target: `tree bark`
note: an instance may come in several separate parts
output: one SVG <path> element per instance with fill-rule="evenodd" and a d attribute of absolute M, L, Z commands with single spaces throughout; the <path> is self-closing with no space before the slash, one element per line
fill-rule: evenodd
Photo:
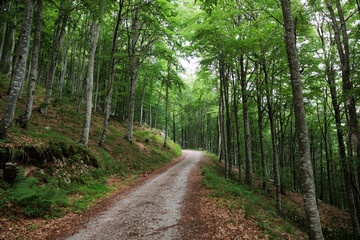
<path fill-rule="evenodd" d="M 0 53 L 0 62 L 1 60 L 3 55 L 3 51 L 5 40 L 6 33 L 7 29 L 7 25 L 8 19 L 6 16 L 5 21 L 3 26 L 2 39 L 1 37 Z M 9 1 L 9 6 L 7 12 L 8 14 L 11 7 L 11 1 Z M 5 2 L 3 2 L 4 4 L 4 8 L 5 6 Z M 1 10 L 4 9 L 3 7 Z"/>
<path fill-rule="evenodd" d="M 235 79 L 236 79 L 234 75 L 233 80 L 233 95 L 234 101 L 233 99 L 234 105 L 235 124 L 236 132 L 237 151 L 237 160 L 239 172 L 239 182 L 241 185 L 242 181 L 242 170 L 241 157 L 240 136 L 239 125 L 238 106 L 238 92 L 237 94 L 238 85 Z"/>
<path fill-rule="evenodd" d="M 97 109 L 98 100 L 99 84 L 100 74 L 102 62 L 101 58 L 102 48 L 101 39 L 102 41 L 102 32 L 100 29 L 101 33 L 100 40 L 99 52 L 99 56 L 97 72 L 96 84 L 95 95 L 93 108 L 93 112 L 95 113 Z M 100 27 L 101 29 L 101 24 Z"/>
<path fill-rule="evenodd" d="M 52 52 L 50 66 L 47 76 L 47 80 L 46 82 L 47 86 L 46 95 L 42 106 L 40 110 L 43 115 L 46 116 L 47 114 L 48 106 L 50 103 L 50 99 L 52 95 L 52 90 L 54 83 L 54 77 L 56 69 L 57 63 L 58 52 L 60 48 L 60 44 L 65 32 L 65 26 L 67 22 L 67 17 L 68 13 L 65 13 L 64 6 L 64 4 L 67 4 L 67 0 L 63 0 L 60 2 L 60 6 L 58 18 L 55 23 L 56 26 L 54 32 L 53 39 Z"/>
<path fill-rule="evenodd" d="M 106 138 L 107 127 L 109 118 L 110 117 L 111 107 L 112 94 L 113 82 L 115 74 L 115 70 L 116 64 L 114 58 L 115 51 L 116 45 L 116 41 L 118 33 L 119 26 L 121 19 L 121 15 L 123 7 L 123 1 L 120 1 L 119 4 L 120 5 L 116 23 L 114 27 L 114 32 L 112 41 L 112 45 L 110 58 L 109 65 L 109 78 L 107 87 L 107 91 L 105 107 L 105 112 L 102 135 L 99 144 L 101 147 L 104 143 Z"/>
<path fill-rule="evenodd" d="M 304 106 L 302 91 L 301 76 L 299 70 L 299 65 L 295 42 L 294 27 L 290 4 L 290 0 L 281 0 L 281 3 L 284 21 L 284 30 L 286 50 L 288 58 L 288 62 L 290 71 L 294 110 L 295 114 L 295 122 L 298 134 L 299 154 L 302 188 L 302 192 L 307 219 L 309 227 L 309 236 L 311 240 L 320 239 L 324 239 L 323 237 L 319 213 L 316 201 L 315 185 L 314 180 L 309 145 L 309 141 Z"/>
<path fill-rule="evenodd" d="M 243 111 L 244 134 L 245 142 L 245 158 L 246 162 L 245 181 L 246 184 L 251 186 L 252 184 L 252 174 L 253 172 L 251 146 L 251 139 L 250 126 L 248 112 L 248 106 L 247 85 L 246 74 L 247 70 L 245 65 L 244 67 L 244 62 L 243 55 L 241 55 L 240 61 L 241 71 L 240 76 L 242 93 Z"/>
<path fill-rule="evenodd" d="M 4 139 L 6 136 L 7 130 L 10 126 L 13 120 L 17 101 L 19 92 L 24 80 L 29 50 L 31 29 L 32 24 L 34 4 L 34 0 L 26 0 L 25 5 L 24 14 L 19 41 L 16 60 L 15 65 L 15 70 L 14 74 L 12 78 L 10 92 L 8 100 L 6 104 L 2 119 L 0 123 L 0 139 Z"/>
<path fill-rule="evenodd" d="M 157 124 L 158 111 L 161 98 L 161 91 L 159 88 L 158 95 L 158 102 L 157 104 L 155 116 L 154 127 L 156 130 Z"/>
<path fill-rule="evenodd" d="M 11 36 L 12 36 L 12 42 L 10 54 L 9 61 L 9 70 L 7 74 L 7 76 L 11 76 L 12 75 L 14 56 L 16 41 L 16 35 L 17 17 L 17 7 L 15 7 L 15 10 L 13 24 Z"/>
<path fill-rule="evenodd" d="M 146 82 L 147 84 L 146 79 L 147 76 L 145 76 L 144 79 L 142 93 L 141 101 L 140 114 L 140 119 L 139 124 L 141 127 L 143 120 L 143 108 L 145 96 L 145 94 Z"/>
<path fill-rule="evenodd" d="M 100 28 L 100 23 L 95 20 L 97 19 L 94 19 L 92 24 L 91 31 L 92 32 L 91 37 L 89 56 L 88 62 L 87 79 L 86 92 L 85 99 L 86 97 L 85 106 L 85 112 L 83 129 L 82 134 L 80 141 L 80 144 L 84 145 L 84 147 L 86 147 L 88 143 L 90 127 L 92 110 L 92 99 L 93 85 L 94 69 L 94 65 L 95 55 Z"/>
<path fill-rule="evenodd" d="M 166 83 L 166 87 L 165 104 L 165 134 L 164 147 L 167 147 L 168 128 L 168 101 L 169 89 L 170 73 L 170 62 L 168 62 L 168 82 Z"/>
<path fill-rule="evenodd" d="M 270 124 L 271 137 L 272 147 L 273 167 L 274 181 L 274 185 L 276 189 L 276 209 L 281 212 L 281 182 L 279 168 L 279 161 L 277 148 L 276 139 L 276 130 L 274 120 L 274 113 L 272 104 L 272 100 L 269 83 L 267 70 L 265 61 L 263 61 L 263 69 L 265 77 L 265 88 L 266 92 L 267 104 L 268 113 Z"/>
<path fill-rule="evenodd" d="M 257 76 L 258 79 L 256 83 L 257 87 L 257 102 L 258 120 L 259 138 L 261 158 L 262 172 L 262 186 L 263 190 L 267 193 L 267 176 L 266 165 L 265 154 L 264 143 L 263 124 L 263 110 L 264 112 L 262 105 L 262 97 L 263 97 L 261 93 L 262 91 L 261 87 L 262 85 L 260 81 L 259 82 L 259 77 Z"/>
<path fill-rule="evenodd" d="M 38 78 L 38 67 L 40 47 L 43 12 L 43 0 L 39 0 L 37 3 L 37 13 L 36 26 L 34 36 L 32 54 L 30 74 L 30 80 L 28 84 L 27 91 L 27 99 L 24 113 L 20 116 L 19 120 L 20 126 L 25 129 L 27 125 L 32 113 L 32 110 L 34 98 L 34 94 L 36 81 Z"/>
<path fill-rule="evenodd" d="M 84 43 L 83 50 L 82 62 L 81 67 L 81 71 L 80 76 L 78 82 L 79 82 L 77 94 L 77 107 L 76 112 L 79 112 L 82 100 L 84 83 L 84 75 L 85 67 L 86 51 L 87 41 L 88 43 L 89 32 L 86 30 L 85 33 Z M 85 26 L 87 30 L 87 22 L 86 20 Z"/>

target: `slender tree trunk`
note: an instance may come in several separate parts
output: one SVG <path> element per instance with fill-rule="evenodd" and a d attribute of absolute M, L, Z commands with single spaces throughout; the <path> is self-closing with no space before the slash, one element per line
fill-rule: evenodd
<path fill-rule="evenodd" d="M 6 16 L 5 21 L 3 26 L 2 39 L 1 37 L 0 53 L 0 61 L 1 61 L 3 54 L 3 52 L 5 40 L 6 35 L 7 27 L 8 18 Z M 11 1 L 9 1 L 9 6 L 7 12 L 8 13 L 9 13 L 11 6 Z M 5 4 L 5 1 L 2 2 Z M 3 9 L 2 7 L 1 11 Z"/>
<path fill-rule="evenodd" d="M 75 98 L 74 97 L 75 91 L 76 77 L 75 73 L 76 65 L 76 57 L 77 47 L 77 43 L 75 40 L 74 46 L 72 50 L 72 61 L 71 78 L 71 99 Z"/>
<path fill-rule="evenodd" d="M 311 240 L 324 239 L 323 237 L 319 213 L 316 201 L 315 185 L 314 180 L 310 154 L 308 133 L 305 115 L 302 91 L 301 76 L 299 70 L 299 65 L 296 48 L 293 21 L 290 4 L 290 0 L 281 0 L 281 3 L 284 20 L 284 28 L 285 42 L 291 78 L 291 82 L 293 98 L 293 102 L 295 115 L 295 122 L 298 133 L 299 155 L 302 187 L 302 191 L 307 218 L 309 226 L 309 236 Z"/>
<path fill-rule="evenodd" d="M 177 142 L 176 137 L 176 128 L 175 113 L 173 109 L 173 114 L 172 118 L 173 122 L 173 141 L 176 142 Z"/>
<path fill-rule="evenodd" d="M 159 90 L 158 93 L 158 101 L 156 109 L 155 118 L 154 127 L 156 130 L 157 124 L 157 119 L 159 106 L 161 98 L 161 90 Z"/>
<path fill-rule="evenodd" d="M 38 0 L 37 5 L 37 13 L 36 26 L 34 36 L 32 54 L 30 74 L 30 80 L 28 84 L 27 91 L 27 98 L 26 105 L 24 113 L 20 116 L 19 120 L 20 126 L 25 129 L 27 125 L 32 113 L 32 110 L 34 98 L 34 94 L 36 81 L 38 78 L 38 67 L 40 47 L 41 35 L 42 24 L 43 12 L 43 0 Z"/>
<path fill-rule="evenodd" d="M 274 120 L 274 113 L 272 105 L 272 101 L 270 89 L 271 86 L 269 84 L 268 75 L 265 61 L 263 61 L 263 69 L 265 77 L 266 92 L 267 104 L 268 113 L 269 117 L 271 134 L 272 148 L 273 165 L 274 181 L 274 185 L 276 189 L 276 209 L 281 212 L 281 183 L 279 167 L 279 163 L 277 147 L 276 140 L 276 130 Z"/>
<path fill-rule="evenodd" d="M 91 119 L 92 109 L 92 99 L 93 85 L 94 65 L 95 55 L 97 43 L 99 35 L 100 28 L 100 24 L 94 19 L 91 28 L 91 33 L 92 31 L 90 46 L 88 63 L 87 78 L 86 93 L 85 97 L 86 99 L 85 104 L 85 109 L 84 122 L 82 134 L 80 141 L 80 143 L 86 147 L 88 143 Z"/>
<path fill-rule="evenodd" d="M 111 107 L 112 94 L 113 82 L 115 74 L 115 70 L 116 64 L 114 60 L 114 57 L 116 45 L 116 41 L 118 33 L 119 26 L 121 19 L 121 14 L 123 6 L 124 1 L 120 1 L 119 3 L 120 7 L 118 12 L 116 24 L 114 26 L 114 32 L 112 42 L 112 46 L 110 59 L 109 64 L 109 78 L 107 87 L 107 91 L 105 107 L 105 112 L 102 135 L 99 144 L 101 147 L 104 143 L 106 138 L 107 127 L 109 118 L 110 117 Z"/>
<path fill-rule="evenodd" d="M 34 4 L 34 0 L 26 0 L 25 5 L 23 21 L 20 34 L 16 60 L 15 65 L 15 70 L 14 74 L 12 78 L 10 92 L 8 100 L 6 104 L 2 119 L 0 123 L 0 139 L 4 139 L 6 136 L 7 130 L 10 126 L 13 120 L 15 112 L 16 105 L 20 88 L 24 80 L 29 50 L 31 29 L 32 23 Z"/>
<path fill-rule="evenodd" d="M 226 140 L 226 129 L 225 124 L 226 126 L 225 118 L 224 93 L 224 89 L 223 84 L 224 86 L 223 73 L 223 67 L 222 58 L 220 54 L 219 55 L 219 63 L 220 83 L 220 91 L 221 111 L 221 126 L 222 146 L 221 144 L 222 152 L 223 157 L 224 155 L 225 163 L 225 177 L 227 180 L 228 176 L 228 154 Z M 221 158 L 219 158 L 219 161 L 221 161 Z"/>
<path fill-rule="evenodd" d="M 139 124 L 141 127 L 143 120 L 143 108 L 145 96 L 145 92 L 146 84 L 147 83 L 146 80 L 146 75 L 144 78 L 142 93 L 141 103 L 140 114 L 140 119 Z"/>
<path fill-rule="evenodd" d="M 152 126 L 152 101 L 151 101 L 153 90 L 153 79 L 151 79 L 150 91 L 149 102 L 149 127 L 151 130 Z"/>
<path fill-rule="evenodd" d="M 138 79 L 138 70 L 140 57 L 137 51 L 137 43 L 139 39 L 139 10 L 136 3 L 132 6 L 131 15 L 132 15 L 131 32 L 128 37 L 129 39 L 129 60 L 130 68 L 129 66 L 130 72 L 130 90 L 129 88 L 130 94 L 129 104 L 128 117 L 128 124 L 126 136 L 128 141 L 132 143 L 133 127 L 134 116 L 135 96 L 135 92 Z"/>
<path fill-rule="evenodd" d="M 70 34 L 70 35 L 67 40 L 63 42 L 64 46 L 63 47 L 61 65 L 61 70 L 59 87 L 60 97 L 61 99 L 63 92 L 63 87 L 64 87 L 66 71 L 67 71 L 68 58 L 70 43 L 71 40 L 74 32 L 76 27 L 75 26 Z M 76 25 L 78 21 L 77 22 L 76 20 L 75 25 L 76 26 Z M 70 28 L 69 26 L 69 30 L 70 32 Z"/>
<path fill-rule="evenodd" d="M 258 120 L 259 135 L 260 149 L 261 156 L 262 174 L 263 182 L 262 180 L 263 187 L 262 185 L 263 190 L 267 193 L 267 177 L 266 166 L 265 153 L 264 144 L 263 125 L 263 117 L 262 96 L 261 92 L 262 92 L 261 86 L 263 85 L 261 83 L 258 79 L 257 84 L 257 100 Z"/>
<path fill-rule="evenodd" d="M 9 70 L 7 74 L 7 76 L 11 76 L 12 74 L 13 66 L 14 62 L 14 57 L 16 41 L 16 35 L 17 17 L 17 5 L 15 10 L 13 24 L 11 36 L 12 36 L 12 42 L 10 54 L 9 63 Z"/>
<path fill-rule="evenodd" d="M 218 133 L 219 131 L 218 140 L 218 152 L 219 162 L 221 162 L 222 157 L 223 153 L 222 148 L 222 135 L 223 137 L 222 129 L 221 112 L 222 107 L 221 94 L 220 92 L 220 95 L 218 107 Z M 220 87 L 221 89 L 221 86 Z"/>
<path fill-rule="evenodd" d="M 102 48 L 101 39 L 102 41 L 102 35 L 101 24 L 100 26 L 100 32 L 101 30 L 100 38 L 99 55 L 98 65 L 97 72 L 96 84 L 95 95 L 94 101 L 93 112 L 95 113 L 97 109 L 98 100 L 99 90 L 99 86 L 100 74 L 102 62 L 101 58 Z"/>
<path fill-rule="evenodd" d="M 168 128 L 168 94 L 169 88 L 169 84 L 167 81 L 166 85 L 166 89 L 165 104 L 165 134 L 164 147 L 167 147 Z M 169 75 L 170 69 L 170 62 L 168 62 L 168 82 L 170 79 L 170 73 Z"/>
<path fill-rule="evenodd" d="M 83 95 L 84 81 L 85 64 L 86 54 L 86 48 L 88 40 L 89 34 L 88 30 L 87 32 L 86 30 L 85 35 L 83 51 L 82 61 L 81 68 L 81 72 L 80 77 L 78 81 L 79 81 L 78 89 L 79 89 L 77 97 L 77 107 L 76 112 L 79 112 L 80 110 Z M 87 21 L 85 24 L 85 25 L 87 29 Z"/>
<path fill-rule="evenodd" d="M 247 85 L 246 74 L 247 70 L 245 66 L 244 67 L 244 62 L 243 55 L 241 55 L 240 62 L 241 70 L 241 74 L 238 73 L 240 76 L 242 92 L 243 110 L 244 133 L 245 143 L 245 157 L 246 161 L 245 182 L 248 185 L 252 185 L 252 171 L 253 173 L 251 146 L 251 137 L 248 112 L 248 106 Z"/>
<path fill-rule="evenodd" d="M 239 172 L 239 182 L 241 185 L 242 181 L 242 175 L 241 170 L 242 172 L 241 156 L 240 137 L 239 126 L 238 106 L 238 95 L 237 91 L 238 87 L 237 83 L 235 79 L 237 78 L 233 77 L 233 97 L 234 107 L 235 123 L 236 133 L 237 151 L 237 160 Z M 265 169 L 264 167 L 263 169 Z"/>
<path fill-rule="evenodd" d="M 50 66 L 47 77 L 47 82 L 46 80 L 47 86 L 46 95 L 42 106 L 40 110 L 43 115 L 46 116 L 47 114 L 48 106 L 50 103 L 50 99 L 52 95 L 52 90 L 54 83 L 54 77 L 56 69 L 57 63 L 57 58 L 60 45 L 62 39 L 65 31 L 65 26 L 67 22 L 67 13 L 64 12 L 64 4 L 66 4 L 66 0 L 62 0 L 60 4 L 59 15 L 59 16 L 55 24 L 58 24 L 55 27 L 53 38 L 52 54 L 51 59 Z"/>

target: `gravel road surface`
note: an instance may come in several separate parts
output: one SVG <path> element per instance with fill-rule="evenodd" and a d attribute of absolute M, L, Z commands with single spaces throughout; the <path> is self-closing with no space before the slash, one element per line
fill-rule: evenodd
<path fill-rule="evenodd" d="M 121 199 L 101 215 L 86 224 L 85 228 L 81 230 L 76 234 L 68 238 L 69 240 L 88 239 L 159 239 L 180 239 L 179 231 L 177 226 L 178 222 L 181 217 L 181 207 L 187 187 L 188 181 L 188 176 L 192 168 L 202 159 L 203 152 L 184 150 L 185 158 L 177 164 L 171 167 L 161 174 L 151 179 L 143 185 L 136 188 Z"/>

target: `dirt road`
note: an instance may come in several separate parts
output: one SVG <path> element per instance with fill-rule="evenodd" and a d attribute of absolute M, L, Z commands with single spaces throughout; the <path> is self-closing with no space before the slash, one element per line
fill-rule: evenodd
<path fill-rule="evenodd" d="M 101 215 L 89 222 L 84 229 L 81 230 L 76 234 L 68 238 L 69 240 L 82 239 L 180 239 L 180 234 L 177 226 L 178 222 L 181 217 L 181 206 L 188 184 L 188 176 L 190 172 L 201 159 L 203 152 L 184 150 L 185 158 L 177 164 L 171 167 L 161 174 L 150 180 L 143 185 L 135 189 L 116 203 Z"/>

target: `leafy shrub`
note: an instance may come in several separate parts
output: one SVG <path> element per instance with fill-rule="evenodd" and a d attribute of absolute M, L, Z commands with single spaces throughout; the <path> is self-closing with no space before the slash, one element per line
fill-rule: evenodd
<path fill-rule="evenodd" d="M 23 209 L 25 214 L 32 217 L 39 216 L 44 216 L 46 212 L 50 210 L 54 207 L 67 205 L 68 201 L 66 198 L 66 192 L 57 188 L 56 183 L 56 179 L 48 178 L 48 183 L 43 185 L 39 187 L 39 180 L 33 177 L 27 178 L 23 175 L 23 168 L 20 168 L 14 183 L 7 191 L 8 199 L 14 202 L 18 205 Z"/>

